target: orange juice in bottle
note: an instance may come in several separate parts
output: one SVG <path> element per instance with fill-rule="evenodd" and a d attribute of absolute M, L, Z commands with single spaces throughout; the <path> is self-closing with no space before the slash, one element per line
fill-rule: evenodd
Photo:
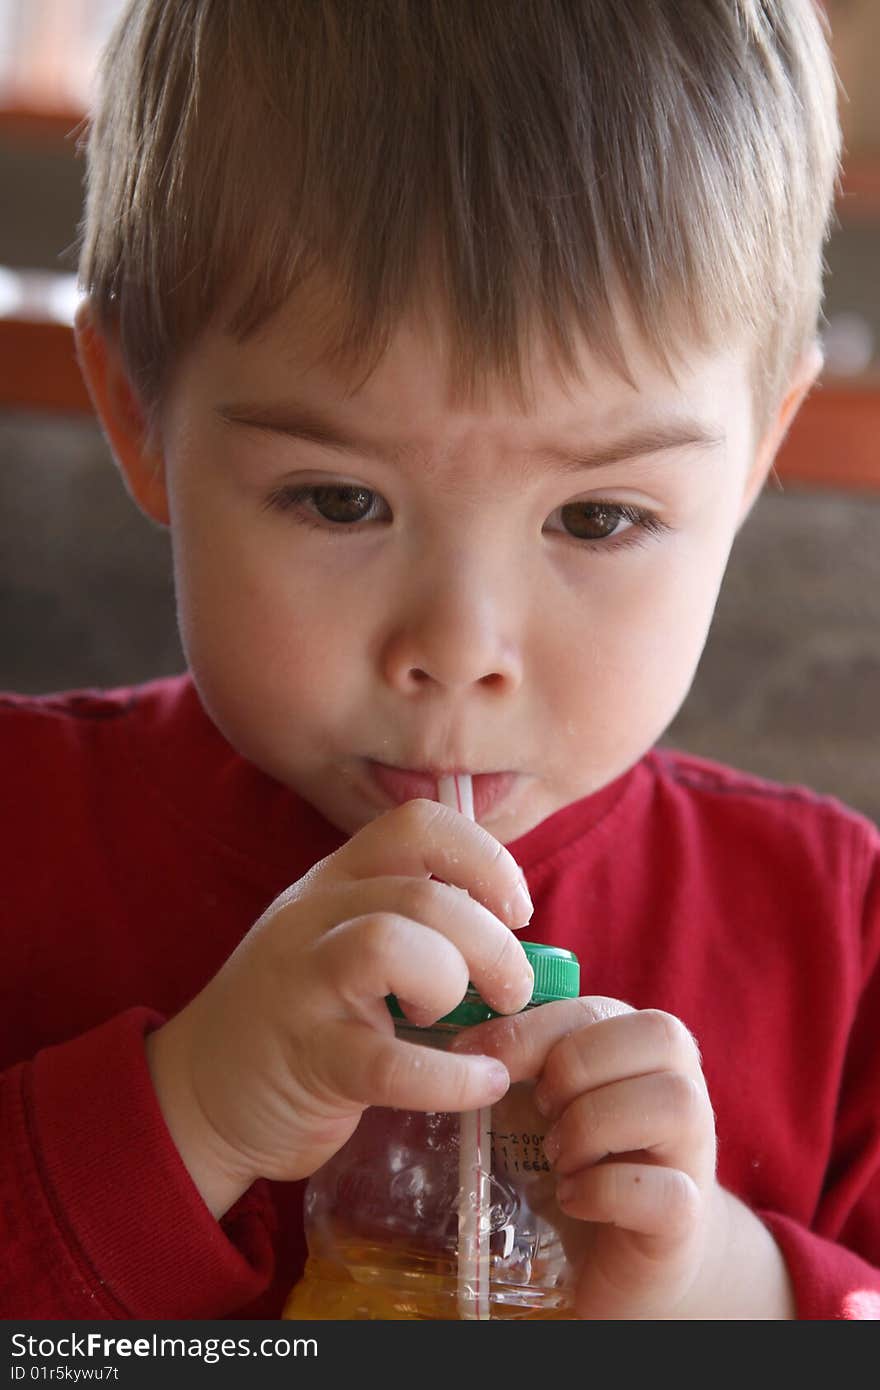
<path fill-rule="evenodd" d="M 282 1316 L 289 1319 L 355 1320 L 549 1319 L 571 1318 L 572 1269 L 566 1252 L 579 1226 L 561 1212 L 555 1201 L 553 1176 L 543 1151 L 544 1121 L 533 1102 L 533 1082 L 516 1083 L 492 1108 L 467 1114 L 403 1111 L 377 1107 L 366 1109 L 352 1138 L 308 1182 L 305 1198 L 305 1225 L 309 1254 L 304 1274 L 292 1292 Z M 571 951 L 523 942 L 536 978 L 529 1007 L 579 994 L 579 965 Z M 495 1016 L 472 988 L 456 1010 L 429 1028 L 417 1028 L 405 1019 L 393 999 L 389 1000 L 399 1037 L 444 1048 L 460 1029 Z"/>

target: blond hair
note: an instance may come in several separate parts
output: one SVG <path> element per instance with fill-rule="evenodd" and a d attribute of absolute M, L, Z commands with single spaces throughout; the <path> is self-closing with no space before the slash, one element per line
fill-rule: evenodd
<path fill-rule="evenodd" d="M 797 356 L 814 336 L 821 304 L 823 260 L 839 154 L 835 80 L 822 17 L 810 0 L 132 0 L 109 41 L 87 142 L 87 192 L 79 272 L 103 325 L 117 332 L 132 381 L 149 410 L 159 404 L 178 355 L 212 322 L 244 338 L 318 271 L 338 288 L 333 348 L 345 362 L 376 364 L 402 314 L 431 286 L 448 333 L 455 391 L 471 392 L 493 375 L 522 395 L 532 334 L 540 333 L 563 373 L 577 371 L 578 338 L 626 372 L 618 328 L 621 296 L 646 342 L 667 362 L 690 344 L 713 346 L 746 332 L 755 348 L 757 394 L 765 404 L 781 389 Z"/>

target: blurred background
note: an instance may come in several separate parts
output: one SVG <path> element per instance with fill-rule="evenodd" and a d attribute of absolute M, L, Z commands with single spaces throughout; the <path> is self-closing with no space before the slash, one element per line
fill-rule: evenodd
<path fill-rule="evenodd" d="M 808 401 L 783 447 L 776 474 L 737 541 L 709 641 L 692 691 L 665 742 L 780 780 L 805 784 L 842 799 L 880 822 L 880 95 L 876 76 L 880 39 L 880 0 L 826 0 L 840 80 L 846 155 L 837 227 L 828 250 L 824 380 Z M 82 166 L 75 139 L 88 102 L 96 53 L 119 8 L 119 0 L 0 0 L 0 689 L 26 692 L 129 683 L 183 669 L 177 640 L 167 535 L 145 521 L 128 501 L 91 413 L 73 355 L 70 324 L 76 299 L 73 248 L 81 203 Z"/>

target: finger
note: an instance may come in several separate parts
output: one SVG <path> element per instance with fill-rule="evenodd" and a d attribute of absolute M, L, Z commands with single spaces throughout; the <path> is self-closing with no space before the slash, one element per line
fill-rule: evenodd
<path fill-rule="evenodd" d="M 512 1018 L 493 1020 L 470 1029 L 454 1041 L 453 1048 L 459 1052 L 474 1051 L 497 1057 L 504 1062 L 513 1081 L 531 1079 L 541 1074 L 553 1049 L 563 1041 L 586 1030 L 589 1034 L 604 1021 L 634 1012 L 629 1005 L 617 1000 L 600 996 L 585 996 L 580 998 L 550 1002 Z"/>
<path fill-rule="evenodd" d="M 339 991 L 361 996 L 367 982 L 372 990 L 397 977 L 398 986 L 383 988 L 413 1008 L 405 1010 L 416 1022 L 430 1023 L 460 1003 L 471 981 L 487 1004 L 501 1013 L 523 1008 L 532 994 L 534 975 L 520 943 L 506 925 L 462 891 L 431 880 L 404 878 L 375 880 L 357 886 L 358 915 L 323 933 L 324 951 Z"/>
<path fill-rule="evenodd" d="M 566 1176 L 615 1154 L 644 1153 L 659 1164 L 680 1168 L 699 1184 L 710 1179 L 714 1165 L 714 1120 L 705 1087 L 682 1072 L 665 1072 L 623 1080 L 579 1096 L 568 1106 L 545 1137 L 544 1150 L 557 1175 Z"/>
<path fill-rule="evenodd" d="M 321 937 L 315 947 L 315 960 L 325 989 L 357 1016 L 373 1024 L 387 1013 L 384 1004 L 385 996 L 393 993 L 417 1022 L 430 1023 L 457 1007 L 468 986 L 468 967 L 459 950 L 444 935 L 391 912 L 365 914 L 343 922 Z"/>
<path fill-rule="evenodd" d="M 603 1018 L 589 1028 L 571 1032 L 549 1052 L 535 1094 L 536 1105 L 548 1118 L 558 1115 L 575 1096 L 626 1078 L 658 1072 L 680 1072 L 702 1080 L 699 1052 L 695 1039 L 683 1023 L 672 1015 L 658 1010 L 624 1010 L 617 1016 Z"/>
<path fill-rule="evenodd" d="M 412 800 L 368 823 L 333 855 L 316 866 L 307 877 L 313 882 L 342 874 L 357 880 L 387 875 L 432 876 L 461 888 L 514 929 L 524 927 L 532 917 L 532 907 L 521 871 L 510 852 L 485 829 L 448 807 L 425 800 Z"/>
<path fill-rule="evenodd" d="M 557 1183 L 557 1201 L 566 1214 L 581 1220 L 614 1226 L 655 1239 L 652 1254 L 662 1256 L 664 1246 L 676 1245 L 697 1234 L 702 1217 L 702 1198 L 699 1188 L 687 1174 L 674 1168 L 626 1162 L 608 1162 L 574 1174 Z"/>
<path fill-rule="evenodd" d="M 495 1059 L 476 1056 L 460 1057 L 438 1049 L 385 1036 L 356 1020 L 339 1023 L 339 1045 L 326 1051 L 330 1084 L 342 1095 L 362 1105 L 375 1105 L 422 1111 L 465 1111 L 490 1106 L 502 1097 L 510 1085 L 506 1069 Z"/>

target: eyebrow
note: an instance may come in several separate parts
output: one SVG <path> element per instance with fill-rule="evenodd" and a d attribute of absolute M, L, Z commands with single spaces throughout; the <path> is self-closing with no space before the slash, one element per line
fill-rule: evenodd
<path fill-rule="evenodd" d="M 714 448 L 725 442 L 725 435 L 694 419 L 676 417 L 669 420 L 642 424 L 620 437 L 581 448 L 574 448 L 553 444 L 539 444 L 530 452 L 536 461 L 548 463 L 560 472 L 573 472 L 606 467 L 615 463 L 687 447 Z M 382 443 L 347 433 L 313 408 L 284 404 L 230 403 L 217 406 L 217 413 L 226 423 L 243 425 L 272 434 L 279 434 L 323 447 L 345 455 L 378 458 L 424 458 L 424 449 L 391 440 Z"/>

